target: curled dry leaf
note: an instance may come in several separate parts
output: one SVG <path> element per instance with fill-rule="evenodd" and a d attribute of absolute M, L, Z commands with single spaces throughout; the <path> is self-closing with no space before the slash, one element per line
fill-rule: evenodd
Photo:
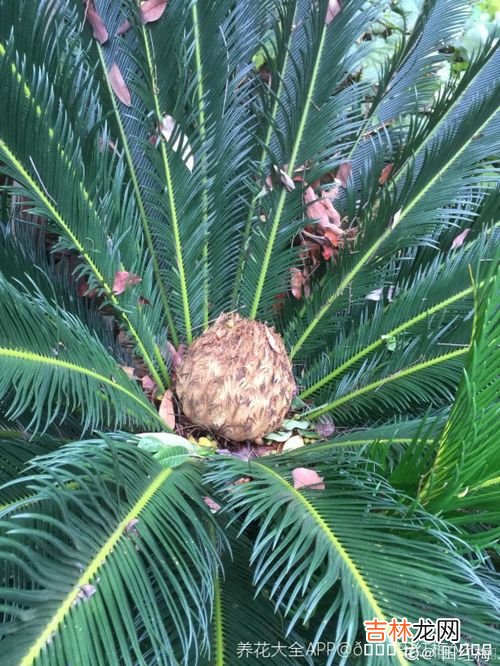
<path fill-rule="evenodd" d="M 102 19 L 96 9 L 94 0 L 84 0 L 85 8 L 85 17 L 92 29 L 93 37 L 101 44 L 105 44 L 109 37 L 108 32 Z"/>
<path fill-rule="evenodd" d="M 221 506 L 216 502 L 206 495 L 203 499 L 203 500 L 213 513 L 215 513 L 221 509 Z"/>
<path fill-rule="evenodd" d="M 241 477 L 233 482 L 233 485 L 241 485 L 247 483 L 251 481 L 251 478 L 249 477 Z"/>
<path fill-rule="evenodd" d="M 111 87 L 120 101 L 127 106 L 131 106 L 131 97 L 130 92 L 125 82 L 121 72 L 117 64 L 113 63 L 109 69 L 108 76 Z"/>
<path fill-rule="evenodd" d="M 381 174 L 378 181 L 380 185 L 384 185 L 388 179 L 391 173 L 393 168 L 393 164 L 388 164 L 382 169 Z"/>
<path fill-rule="evenodd" d="M 317 472 L 311 469 L 305 468 L 296 468 L 292 471 L 292 475 L 294 484 L 294 488 L 299 489 L 305 487 L 317 490 L 324 490 L 325 486 L 323 478 L 319 476 Z"/>
<path fill-rule="evenodd" d="M 304 200 L 307 205 L 306 214 L 311 219 L 316 219 L 318 224 L 324 228 L 331 228 L 332 224 L 336 229 L 340 229 L 341 223 L 340 215 L 333 205 L 330 199 L 325 192 L 322 192 L 320 197 L 318 198 L 312 187 L 307 187 L 304 193 Z"/>
<path fill-rule="evenodd" d="M 141 282 L 142 278 L 134 274 L 130 273 L 126 271 L 119 271 L 115 273 L 113 285 L 113 293 L 116 295 L 122 294 L 126 289 L 127 287 Z"/>
<path fill-rule="evenodd" d="M 341 4 L 339 0 L 329 0 L 327 9 L 327 13 L 326 17 L 325 22 L 328 25 L 333 21 L 334 17 L 338 14 L 341 9 Z"/>
<path fill-rule="evenodd" d="M 142 21 L 144 24 L 156 21 L 162 16 L 168 3 L 168 0 L 147 0 L 141 3 L 140 8 L 140 13 Z M 125 33 L 130 29 L 131 25 L 129 21 L 125 20 L 119 27 L 116 33 L 119 36 Z"/>
<path fill-rule="evenodd" d="M 159 414 L 162 419 L 169 428 L 173 430 L 176 422 L 174 409 L 173 404 L 173 395 L 171 390 L 167 390 L 164 394 L 159 408 Z"/>
<path fill-rule="evenodd" d="M 463 244 L 466 238 L 470 232 L 470 229 L 465 229 L 465 230 L 455 237 L 452 243 L 451 248 L 452 249 L 456 249 L 460 248 Z"/>
<path fill-rule="evenodd" d="M 304 277 L 302 271 L 295 267 L 291 267 L 291 292 L 293 296 L 297 299 L 302 299 L 302 292 L 304 281 Z"/>
<path fill-rule="evenodd" d="M 175 134 L 175 139 L 172 143 L 172 149 L 175 151 L 180 153 L 181 157 L 188 169 L 192 172 L 194 167 L 194 158 L 191 146 L 186 136 L 181 132 L 176 129 L 176 121 L 171 115 L 165 115 L 162 120 L 160 127 L 160 132 L 167 141 L 170 141 L 172 136 Z"/>

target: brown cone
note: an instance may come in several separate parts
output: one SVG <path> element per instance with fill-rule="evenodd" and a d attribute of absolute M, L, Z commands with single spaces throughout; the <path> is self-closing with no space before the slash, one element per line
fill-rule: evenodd
<path fill-rule="evenodd" d="M 214 433 L 236 441 L 252 440 L 268 433 L 279 427 L 290 405 L 295 389 L 291 366 L 282 339 L 274 330 L 259 322 L 244 319 L 236 314 L 222 314 L 189 348 L 177 373 L 176 389 L 184 414 L 194 423 Z"/>

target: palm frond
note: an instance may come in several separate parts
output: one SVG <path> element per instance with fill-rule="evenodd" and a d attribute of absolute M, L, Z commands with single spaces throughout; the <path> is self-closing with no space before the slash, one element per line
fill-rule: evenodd
<path fill-rule="evenodd" d="M 217 529 L 199 494 L 201 476 L 193 463 L 174 468 L 161 465 L 120 436 L 103 439 L 70 444 L 53 453 L 34 460 L 27 479 L 34 495 L 9 508 L 1 520 L 2 589 L 4 620 L 2 647 L 17 664 L 66 664 L 75 658 L 81 664 L 141 661 L 142 651 L 152 650 L 156 659 L 166 664 L 189 663 L 208 645 L 202 637 L 208 626 L 214 576 L 218 560 L 210 532 Z"/>
<path fill-rule="evenodd" d="M 354 252 L 344 252 L 339 263 L 323 282 L 322 286 L 289 325 L 287 335 L 291 349 L 291 357 L 298 361 L 320 348 L 322 337 L 331 325 L 335 314 L 357 303 L 376 287 L 383 286 L 383 282 L 375 283 L 374 276 L 383 281 L 385 267 L 398 253 L 419 245 L 434 244 L 433 233 L 454 224 L 457 229 L 465 226 L 464 219 L 473 220 L 477 210 L 458 212 L 453 220 L 452 209 L 472 194 L 495 168 L 491 157 L 497 150 L 499 116 L 496 101 L 500 79 L 499 71 L 500 57 L 497 51 L 492 57 L 485 55 L 467 81 L 455 94 L 454 104 L 448 101 L 444 115 L 438 103 L 430 123 L 432 130 L 423 133 L 424 139 L 418 139 L 419 131 L 415 134 L 416 147 L 410 140 L 403 152 L 402 165 L 397 168 L 392 187 L 386 188 L 377 196 L 378 204 L 361 212 L 363 231 L 356 244 Z M 492 182 L 489 189 L 496 190 Z M 374 171 L 372 178 L 379 179 Z"/>
<path fill-rule="evenodd" d="M 467 345 L 472 323 L 473 291 L 468 266 L 482 266 L 482 274 L 488 268 L 496 246 L 495 235 L 491 233 L 450 254 L 434 256 L 434 261 L 423 269 L 413 272 L 410 279 L 398 279 L 399 266 L 413 262 L 413 254 L 401 256 L 394 269 L 393 280 L 376 294 L 376 309 L 366 307 L 358 325 L 353 328 L 351 321 L 334 336 L 330 335 L 330 352 L 324 354 L 303 373 L 300 382 L 304 388 L 299 395 L 303 399 L 314 398 L 313 414 L 333 410 L 333 417 L 340 416 L 334 409 L 341 404 L 348 404 L 357 396 L 376 391 L 380 400 L 385 385 L 398 379 L 392 374 L 401 368 L 401 355 L 405 358 L 406 370 L 410 371 L 413 358 L 425 369 L 426 362 L 439 357 L 442 351 L 453 351 L 461 345 Z M 418 392 L 419 381 L 418 374 L 410 391 Z M 422 380 L 426 387 L 428 379 L 424 373 Z M 438 388 L 440 381 L 439 375 L 433 387 Z M 389 294 L 389 301 L 383 305 L 385 295 Z M 368 413 L 376 414 L 372 404 Z M 425 390 L 427 397 L 431 398 L 432 392 Z M 398 401 L 394 401 L 391 408 L 396 409 Z M 403 398 L 402 391 L 398 398 Z"/>
<path fill-rule="evenodd" d="M 129 223 L 134 216 L 133 203 L 129 196 L 123 196 L 123 166 L 119 157 L 101 149 L 94 132 L 89 132 L 89 126 L 95 126 L 100 108 L 96 101 L 97 92 L 81 50 L 75 52 L 73 45 L 79 29 L 78 17 L 68 10 L 67 21 L 55 22 L 51 3 L 47 3 L 36 13 L 34 31 L 49 34 L 63 50 L 62 61 L 58 73 L 66 75 L 66 80 L 54 82 L 52 70 L 45 68 L 44 51 L 38 54 L 43 60 L 31 63 L 24 52 L 18 50 L 24 41 L 16 31 L 0 44 L 0 65 L 6 103 L 16 114 L 4 114 L 1 123 L 0 156 L 3 163 L 2 171 L 14 180 L 11 191 L 21 196 L 30 210 L 51 220 L 61 237 L 57 249 L 75 251 L 82 263 L 79 274 L 88 281 L 90 289 L 96 289 L 112 303 L 135 342 L 158 385 L 163 386 L 169 377 L 155 338 L 160 334 L 161 315 L 157 305 L 157 292 L 148 276 L 149 268 L 142 256 L 140 235 Z M 113 291 L 114 275 L 122 269 L 144 278 L 140 288 L 129 289 L 125 299 L 118 298 Z M 141 293 L 147 286 L 152 290 L 144 296 L 152 305 L 146 326 L 141 308 L 136 307 Z M 19 32 L 23 33 L 23 21 L 14 20 Z M 82 125 L 88 129 L 85 141 L 80 136 Z M 13 121 L 17 113 L 25 119 L 22 124 Z M 105 128 L 102 138 L 106 146 L 109 137 Z M 81 87 L 75 90 L 75 76 Z"/>
<path fill-rule="evenodd" d="M 292 476 L 298 462 L 281 456 L 271 461 L 251 461 L 225 460 L 215 464 L 211 479 L 219 488 L 230 511 L 234 511 L 242 528 L 253 525 L 256 532 L 252 556 L 256 589 L 270 588 L 270 597 L 288 619 L 288 630 L 310 621 L 316 629 L 315 642 L 320 640 L 329 621 L 335 619 L 331 640 L 353 643 L 365 620 L 407 617 L 411 623 L 424 615 L 432 619 L 446 615 L 451 607 L 461 621 L 463 634 L 479 642 L 491 639 L 494 619 L 499 612 L 495 585 L 489 578 L 487 568 L 466 560 L 460 555 L 461 543 L 443 522 L 419 508 L 409 509 L 410 502 L 374 473 L 364 471 L 355 458 L 339 460 L 335 466 L 316 463 L 313 467 L 323 478 L 325 489 L 296 489 Z M 385 656 L 386 663 L 406 664 L 400 644 L 393 644 L 393 657 Z M 241 477 L 250 478 L 247 483 L 234 484 Z M 377 657 L 367 657 L 366 664 L 376 663 Z M 468 591 L 467 601 L 463 596 L 464 585 Z"/>
<path fill-rule="evenodd" d="M 497 369 L 492 356 L 498 346 L 499 306 L 499 282 L 498 259 L 491 268 L 493 279 L 487 287 L 476 293 L 475 325 L 471 349 L 462 380 L 452 412 L 436 448 L 436 453 L 426 484 L 422 490 L 421 498 L 431 510 L 443 512 L 452 522 L 474 532 L 480 522 L 484 527 L 477 536 L 477 541 L 488 544 L 492 543 L 500 533 L 499 499 L 500 483 L 498 472 L 500 461 L 496 439 L 499 391 Z"/>
<path fill-rule="evenodd" d="M 291 179 L 298 167 L 317 153 L 321 144 L 316 136 L 324 137 L 318 130 L 338 109 L 334 101 L 330 107 L 332 92 L 339 86 L 361 57 L 359 53 L 345 60 L 349 45 L 359 38 L 383 8 L 383 3 L 373 2 L 360 14 L 355 3 L 346 3 L 331 25 L 325 23 L 326 3 L 320 3 L 319 7 L 309 6 L 294 29 L 287 59 L 282 62 L 283 70 L 277 74 L 284 77 L 282 86 L 276 93 L 282 95 L 272 109 L 270 120 L 274 131 L 270 138 L 269 152 L 271 156 L 271 164 L 286 171 L 287 178 Z M 286 251 L 291 239 L 303 223 L 299 216 L 302 203 L 298 192 L 288 192 L 288 188 L 281 185 L 278 178 L 278 188 L 264 202 L 264 224 L 258 225 L 249 240 L 248 256 L 241 286 L 241 303 L 250 318 L 268 314 L 274 298 L 283 289 L 284 281 L 291 257 Z M 352 100 L 361 97 L 357 88 L 349 89 Z M 335 136 L 329 138 L 330 145 L 341 140 Z M 337 133 L 342 135 L 341 127 L 337 125 Z"/>
<path fill-rule="evenodd" d="M 134 425 L 163 427 L 162 422 L 153 406 L 148 402 L 143 393 L 119 366 L 95 335 L 74 316 L 49 303 L 33 284 L 33 294 L 21 288 L 17 289 L 0 275 L 0 290 L 2 301 L 2 317 L 0 323 L 0 356 L 2 360 L 2 376 L 0 380 L 0 400 L 9 402 L 7 414 L 11 420 L 26 412 L 31 412 L 30 429 L 44 428 L 57 420 L 62 421 L 70 412 L 77 413 L 84 429 L 116 425 Z"/>

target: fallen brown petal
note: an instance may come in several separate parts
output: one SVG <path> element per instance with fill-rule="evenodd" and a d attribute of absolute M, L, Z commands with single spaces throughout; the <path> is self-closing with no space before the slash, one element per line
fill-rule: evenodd
<path fill-rule="evenodd" d="M 121 72 L 117 64 L 113 63 L 109 70 L 108 75 L 111 86 L 116 95 L 121 102 L 127 106 L 131 106 L 131 97 L 130 92 L 124 80 Z"/>
<path fill-rule="evenodd" d="M 451 249 L 455 249 L 460 248 L 463 244 L 466 238 L 470 232 L 470 229 L 465 229 L 465 230 L 455 237 L 452 243 L 451 248 Z"/>
<path fill-rule="evenodd" d="M 85 17 L 91 27 L 93 32 L 93 36 L 100 44 L 104 44 L 109 38 L 108 32 L 102 19 L 97 11 L 93 0 L 84 0 L 85 8 Z"/>
<path fill-rule="evenodd" d="M 131 24 L 127 18 L 118 28 L 115 35 L 120 36 L 124 34 L 131 28 Z"/>
<path fill-rule="evenodd" d="M 159 414 L 160 416 L 168 427 L 173 430 L 175 427 L 176 420 L 175 419 L 175 414 L 173 404 L 173 395 L 170 389 L 164 392 L 159 409 Z"/>
<path fill-rule="evenodd" d="M 299 489 L 305 487 L 317 490 L 324 490 L 325 486 L 323 478 L 319 476 L 317 472 L 311 469 L 305 468 L 296 468 L 292 471 L 292 475 L 294 484 L 294 488 Z"/>

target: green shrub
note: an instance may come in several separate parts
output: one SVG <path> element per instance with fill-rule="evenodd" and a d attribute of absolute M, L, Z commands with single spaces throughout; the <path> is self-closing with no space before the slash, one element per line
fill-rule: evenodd
<path fill-rule="evenodd" d="M 215 0 L 126 1 L 0 0 L 0 175 L 2 187 L 0 250 L 0 440 L 2 664 L 221 664 L 273 662 L 287 664 L 305 661 L 290 645 L 303 646 L 309 663 L 410 664 L 404 642 L 389 640 L 385 657 L 322 651 L 320 642 L 365 644 L 363 621 L 452 617 L 461 621 L 460 644 L 499 644 L 498 544 L 500 511 L 496 351 L 498 323 L 498 253 L 499 55 L 494 35 L 440 86 L 437 82 L 470 15 L 469 2 L 427 1 L 409 30 L 404 8 L 383 1 Z M 163 411 L 173 393 L 178 354 L 222 313 L 232 312 L 273 325 L 283 337 L 299 389 L 288 420 L 260 446 L 218 442 L 172 435 Z M 380 34 L 391 41 L 391 51 L 379 58 Z M 177 433 L 191 432 L 176 406 Z M 300 448 L 272 445 L 293 435 Z"/>

